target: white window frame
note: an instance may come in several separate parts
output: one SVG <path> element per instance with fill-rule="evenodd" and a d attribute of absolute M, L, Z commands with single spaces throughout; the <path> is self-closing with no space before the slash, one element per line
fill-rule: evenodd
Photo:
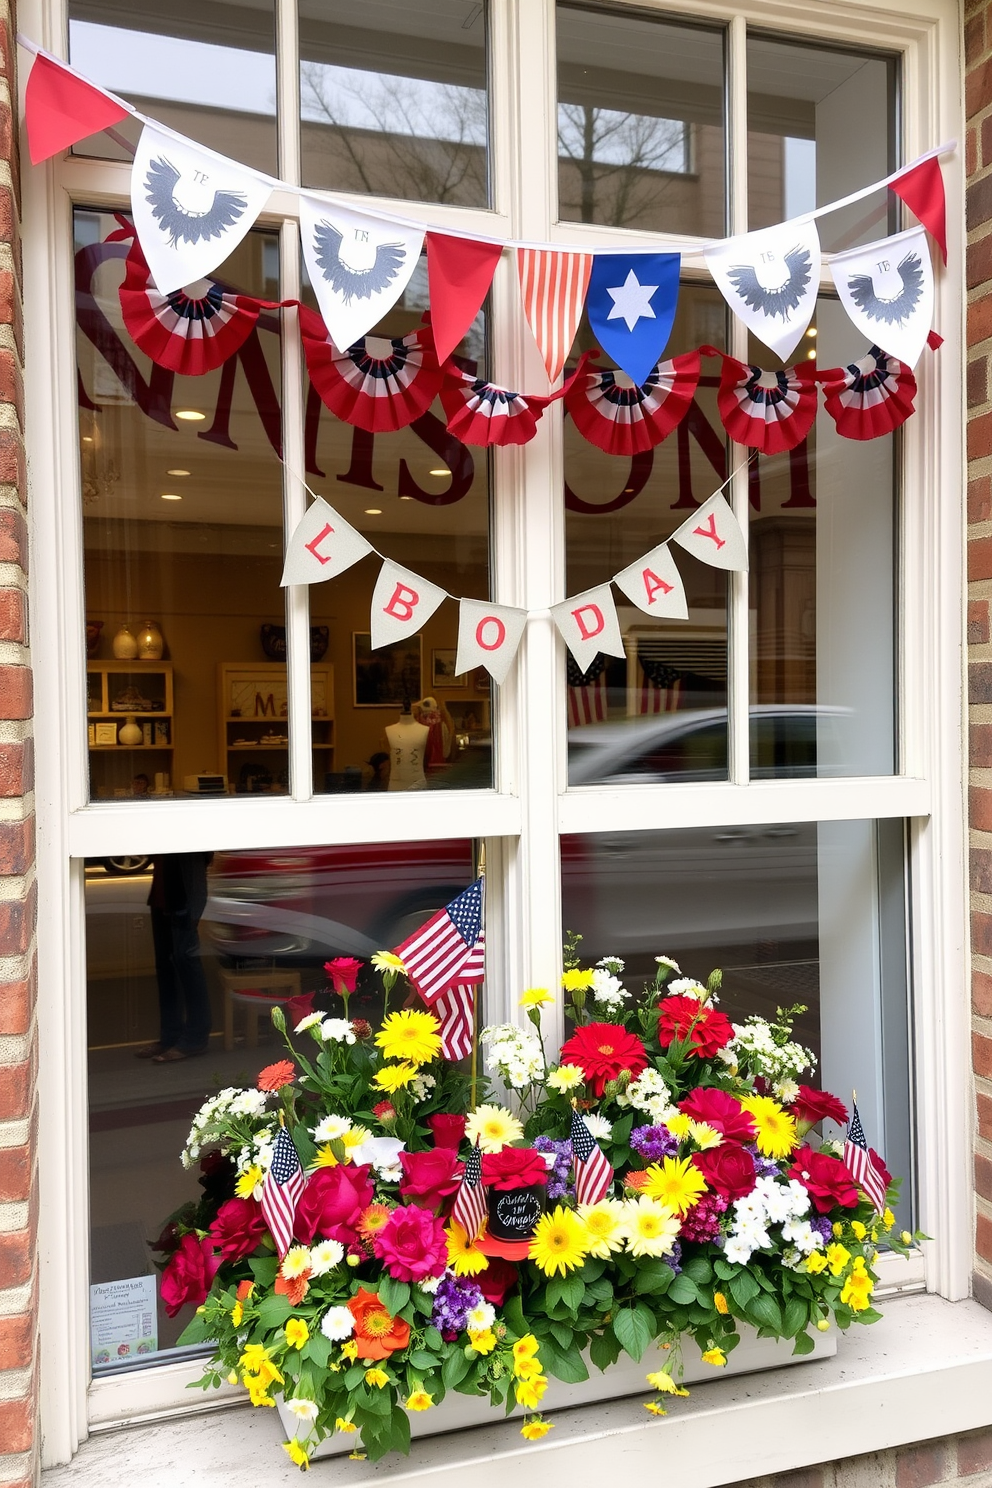
<path fill-rule="evenodd" d="M 307 730 L 295 731 L 292 796 L 278 800 L 89 804 L 87 797 L 82 554 L 73 345 L 72 206 L 115 206 L 128 200 L 129 165 L 71 157 L 23 169 L 27 431 L 32 549 L 32 655 L 35 668 L 38 789 L 42 1399 L 47 1462 L 66 1461 L 93 1423 L 191 1408 L 184 1386 L 197 1370 L 181 1363 L 90 1383 L 88 1361 L 88 1247 L 83 858 L 119 854 L 473 836 L 487 840 L 490 920 L 489 1014 L 515 1017 L 515 987 L 560 983 L 559 833 L 882 817 L 909 819 L 916 1128 L 921 1225 L 933 1238 L 926 1248 L 926 1287 L 954 1301 L 968 1294 L 972 1258 L 963 723 L 962 160 L 943 161 L 949 196 L 950 266 L 938 274 L 936 323 L 946 339 L 941 353 L 920 362 L 917 412 L 902 433 L 898 754 L 902 773 L 887 778 L 748 782 L 747 575 L 731 577 L 730 778 L 726 783 L 567 790 L 563 653 L 546 608 L 566 594 L 561 418 L 546 417 L 529 445 L 494 451 L 493 598 L 534 610 L 515 669 L 499 695 L 498 788 L 491 792 L 312 798 Z M 886 49 L 902 58 L 901 159 L 963 134 L 956 0 L 876 0 L 870 11 L 850 0 L 814 5 L 798 1 L 614 0 L 615 7 L 727 25 L 730 231 L 746 227 L 745 25 L 791 37 Z M 490 0 L 491 211 L 417 204 L 423 219 L 525 239 L 655 246 L 656 234 L 557 221 L 555 0 Z M 541 386 L 542 366 L 516 305 L 512 263 L 504 255 L 493 288 L 493 378 L 510 386 Z M 308 597 L 290 589 L 287 613 L 291 709 L 309 718 Z M 296 18 L 293 0 L 276 0 L 280 115 L 297 115 Z M 66 0 L 22 0 L 18 18 L 25 33 L 58 55 L 67 55 Z M 281 192 L 261 220 L 280 229 L 286 293 L 293 294 L 298 245 L 295 197 Z M 295 374 L 282 384 L 287 465 L 303 468 L 301 383 Z M 279 175 L 298 181 L 297 135 L 280 130 Z M 304 491 L 286 476 L 283 514 L 289 531 L 305 509 Z M 284 367 L 299 367 L 298 331 L 290 314 L 284 318 Z M 739 476 L 731 493 L 739 521 L 748 522 L 746 477 Z M 379 205 L 408 213 L 410 203 L 380 199 Z M 743 329 L 738 324 L 730 350 L 744 352 Z"/>

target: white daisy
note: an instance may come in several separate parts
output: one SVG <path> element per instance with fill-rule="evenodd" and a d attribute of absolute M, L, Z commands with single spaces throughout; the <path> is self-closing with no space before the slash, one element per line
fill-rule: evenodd
<path fill-rule="evenodd" d="M 353 1124 L 350 1118 L 333 1114 L 324 1117 L 316 1127 L 311 1129 L 315 1141 L 321 1143 L 339 1140 L 351 1129 Z"/>
<path fill-rule="evenodd" d="M 612 1124 L 599 1114 L 585 1115 L 585 1123 L 591 1135 L 598 1140 L 608 1140 L 612 1133 Z"/>
<path fill-rule="evenodd" d="M 344 1255 L 344 1247 L 337 1241 L 329 1239 L 320 1242 L 311 1249 L 310 1254 L 312 1273 L 315 1277 L 325 1274 L 342 1262 Z"/>
<path fill-rule="evenodd" d="M 315 1401 L 299 1397 L 295 1397 L 284 1402 L 286 1408 L 293 1416 L 302 1421 L 310 1423 L 316 1420 L 318 1413 L 318 1407 Z"/>
<path fill-rule="evenodd" d="M 312 1012 L 304 1017 L 295 1027 L 295 1033 L 299 1034 L 308 1030 L 321 1021 L 324 1015 L 320 1012 Z"/>
<path fill-rule="evenodd" d="M 321 1321 L 321 1330 L 325 1337 L 333 1341 L 341 1341 L 350 1337 L 354 1330 L 354 1317 L 348 1308 L 343 1306 L 336 1306 L 330 1308 Z"/>
<path fill-rule="evenodd" d="M 321 1038 L 325 1041 L 343 1042 L 353 1046 L 357 1042 L 350 1019 L 324 1019 L 321 1025 Z"/>
<path fill-rule="evenodd" d="M 492 1327 L 495 1320 L 495 1310 L 490 1304 L 482 1302 L 468 1312 L 466 1327 L 471 1332 L 482 1332 Z"/>

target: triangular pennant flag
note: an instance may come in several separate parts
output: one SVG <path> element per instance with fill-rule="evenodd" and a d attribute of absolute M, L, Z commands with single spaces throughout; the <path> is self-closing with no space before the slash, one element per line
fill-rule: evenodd
<path fill-rule="evenodd" d="M 667 543 L 662 543 L 614 577 L 613 581 L 635 605 L 649 615 L 683 619 L 688 618 L 688 606 L 681 578 Z"/>
<path fill-rule="evenodd" d="M 425 228 L 399 224 L 304 194 L 300 196 L 300 223 L 304 261 L 331 341 L 343 352 L 368 333 L 397 302 L 415 270 L 423 245 Z"/>
<path fill-rule="evenodd" d="M 371 605 L 371 649 L 374 650 L 417 633 L 446 598 L 446 591 L 389 560 L 385 560 L 374 588 Z"/>
<path fill-rule="evenodd" d="M 318 497 L 309 508 L 292 533 L 287 550 L 281 586 L 318 583 L 334 578 L 374 551 L 372 545 L 325 501 Z"/>
<path fill-rule="evenodd" d="M 677 543 L 692 555 L 708 565 L 727 570 L 746 571 L 748 567 L 747 547 L 741 529 L 731 508 L 720 492 L 716 492 L 672 534 L 670 541 Z"/>
<path fill-rule="evenodd" d="M 551 383 L 560 376 L 580 322 L 593 263 L 593 255 L 544 249 L 517 248 L 517 266 L 524 314 L 536 341 Z"/>
<path fill-rule="evenodd" d="M 947 262 L 945 189 L 939 159 L 933 157 L 924 161 L 890 183 L 891 188 L 907 205 L 930 232 L 940 248 L 945 267 Z"/>
<path fill-rule="evenodd" d="M 933 316 L 934 289 L 932 265 L 924 228 L 918 225 L 905 232 L 832 256 L 830 268 L 838 294 L 853 324 L 870 340 L 908 367 L 913 369 L 926 344 Z"/>
<path fill-rule="evenodd" d="M 31 162 L 38 164 L 94 134 L 130 117 L 130 111 L 117 101 L 50 58 L 39 54 L 35 58 L 25 89 L 25 118 Z"/>
<path fill-rule="evenodd" d="M 502 245 L 428 231 L 426 240 L 431 319 L 437 358 L 443 364 L 455 349 L 477 315 L 488 293 L 502 250 Z"/>
<path fill-rule="evenodd" d="M 576 663 L 583 670 L 589 667 L 599 652 L 624 658 L 625 651 L 615 606 L 609 584 L 603 584 L 551 607 L 552 617 Z"/>
<path fill-rule="evenodd" d="M 135 154 L 131 179 L 132 214 L 135 230 L 156 288 L 165 296 L 212 273 L 246 237 L 271 194 L 271 187 L 247 168 L 145 125 Z"/>
<path fill-rule="evenodd" d="M 498 684 L 504 681 L 520 643 L 527 620 L 527 611 L 463 598 L 459 602 L 459 625 L 455 673 L 460 676 L 482 665 Z"/>
<path fill-rule="evenodd" d="M 799 343 L 814 313 L 820 278 L 821 252 L 815 221 L 785 223 L 718 243 L 705 252 L 706 264 L 733 312 L 770 348 L 785 361 Z"/>
<path fill-rule="evenodd" d="M 632 253 L 620 255 L 606 254 L 595 256 L 589 281 L 586 306 L 590 325 L 604 350 L 638 388 L 643 384 L 656 366 L 668 341 L 674 321 L 679 291 L 680 255 L 668 253 Z"/>

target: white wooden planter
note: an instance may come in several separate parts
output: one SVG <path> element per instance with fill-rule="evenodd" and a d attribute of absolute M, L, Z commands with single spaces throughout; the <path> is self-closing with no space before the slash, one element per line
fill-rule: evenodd
<path fill-rule="evenodd" d="M 713 1379 L 729 1374 L 745 1374 L 830 1357 L 837 1352 L 837 1331 L 814 1334 L 815 1347 L 811 1354 L 797 1357 L 792 1354 L 792 1340 L 759 1339 L 753 1330 L 742 1326 L 740 1343 L 729 1357 L 727 1365 L 718 1369 L 703 1363 L 694 1340 L 687 1338 L 683 1345 L 684 1379 L 687 1384 Z M 632 1395 L 653 1396 L 644 1376 L 662 1367 L 667 1357 L 664 1351 L 651 1347 L 639 1363 L 624 1355 L 604 1373 L 590 1364 L 590 1379 L 579 1384 L 566 1384 L 552 1378 L 541 1404 L 542 1413 Z M 412 1437 L 421 1437 L 469 1428 L 504 1419 L 503 1412 L 490 1406 L 487 1397 L 477 1399 L 451 1391 L 437 1408 L 409 1415 Z M 337 1433 L 323 1441 L 312 1453 L 314 1459 L 353 1451 L 357 1439 L 354 1435 Z M 281 1395 L 276 1401 L 286 1434 L 306 1443 L 308 1430 L 286 1409 Z M 523 1408 L 514 1409 L 512 1416 L 523 1416 Z M 677 1400 L 670 1407 L 677 1410 Z"/>

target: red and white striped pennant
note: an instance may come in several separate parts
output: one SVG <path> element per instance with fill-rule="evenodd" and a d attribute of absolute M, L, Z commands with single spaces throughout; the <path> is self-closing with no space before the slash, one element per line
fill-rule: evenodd
<path fill-rule="evenodd" d="M 524 314 L 535 338 L 550 380 L 553 384 L 561 374 L 581 319 L 593 263 L 593 255 L 532 248 L 517 248 L 517 264 Z"/>

